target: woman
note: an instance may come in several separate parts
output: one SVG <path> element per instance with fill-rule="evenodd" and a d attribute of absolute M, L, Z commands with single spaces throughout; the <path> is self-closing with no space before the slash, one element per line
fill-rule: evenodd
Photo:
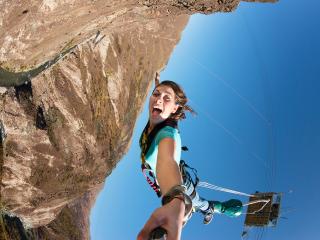
<path fill-rule="evenodd" d="M 185 119 L 185 111 L 194 112 L 187 104 L 187 97 L 179 85 L 171 81 L 164 81 L 157 85 L 152 94 L 149 101 L 149 120 L 141 136 L 140 141 L 142 165 L 143 172 L 146 177 L 148 182 L 162 200 L 163 206 L 155 210 L 141 231 L 138 236 L 139 240 L 149 239 L 150 233 L 156 228 L 160 226 L 167 231 L 167 240 L 174 240 L 180 239 L 182 226 L 191 215 L 191 211 L 198 211 L 204 213 L 204 223 L 206 224 L 211 221 L 215 208 L 221 210 L 222 206 L 220 202 L 207 201 L 199 196 L 195 189 L 191 178 L 187 178 L 183 177 L 179 168 L 181 152 L 181 141 L 177 125 L 178 120 Z"/>

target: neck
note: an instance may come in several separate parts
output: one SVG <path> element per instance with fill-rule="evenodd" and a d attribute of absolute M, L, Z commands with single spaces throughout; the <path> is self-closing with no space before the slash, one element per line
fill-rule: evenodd
<path fill-rule="evenodd" d="M 149 126 L 147 130 L 147 134 L 149 134 L 157 125 L 162 124 L 162 123 L 167 121 L 168 122 L 175 122 L 175 124 L 172 124 L 174 125 L 172 126 L 177 128 L 177 124 L 176 120 L 170 119 L 164 119 L 166 120 L 159 122 L 161 123 L 154 124 L 156 123 L 151 123 L 149 119 Z"/>

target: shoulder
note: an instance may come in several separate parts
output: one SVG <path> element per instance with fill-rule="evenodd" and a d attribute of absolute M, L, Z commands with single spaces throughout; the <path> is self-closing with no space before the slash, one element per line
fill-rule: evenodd
<path fill-rule="evenodd" d="M 175 128 L 170 126 L 165 126 L 167 127 L 162 128 L 157 134 L 155 139 L 157 144 L 163 139 L 168 138 L 170 138 L 176 141 L 180 141 L 180 137 L 179 130 Z"/>

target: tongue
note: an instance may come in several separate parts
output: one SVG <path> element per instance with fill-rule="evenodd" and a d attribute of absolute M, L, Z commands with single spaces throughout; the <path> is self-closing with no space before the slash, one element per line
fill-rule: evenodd
<path fill-rule="evenodd" d="M 152 116 L 157 116 L 162 112 L 160 110 L 156 109 L 155 108 L 152 112 Z"/>

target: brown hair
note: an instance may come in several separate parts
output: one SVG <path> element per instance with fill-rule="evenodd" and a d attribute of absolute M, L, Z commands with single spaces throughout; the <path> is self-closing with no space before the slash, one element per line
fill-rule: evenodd
<path fill-rule="evenodd" d="M 160 82 L 156 87 L 160 86 L 162 85 L 167 86 L 172 88 L 175 94 L 176 104 L 180 105 L 179 106 L 176 112 L 172 114 L 171 114 L 170 118 L 177 120 L 181 120 L 186 118 L 185 111 L 188 111 L 194 115 L 197 113 L 188 105 L 187 106 L 188 99 L 182 88 L 178 84 L 174 82 L 169 80 L 167 80 Z"/>

